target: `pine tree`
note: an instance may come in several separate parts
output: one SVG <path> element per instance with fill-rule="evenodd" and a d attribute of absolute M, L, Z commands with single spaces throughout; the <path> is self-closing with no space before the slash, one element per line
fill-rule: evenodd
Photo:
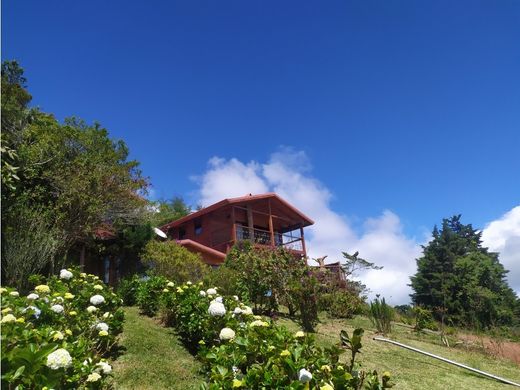
<path fill-rule="evenodd" d="M 431 310 L 435 313 L 445 313 L 447 317 L 452 323 L 475 327 L 484 327 L 495 325 L 512 323 L 515 319 L 513 308 L 518 304 L 516 296 L 505 280 L 507 272 L 499 261 L 497 253 L 489 252 L 488 248 L 482 247 L 481 233 L 474 229 L 471 224 L 465 225 L 460 222 L 461 215 L 457 215 L 443 220 L 441 229 L 434 227 L 432 234 L 433 238 L 423 249 L 423 256 L 417 260 L 417 272 L 411 279 L 411 286 L 415 292 L 410 295 L 414 304 L 423 306 Z"/>

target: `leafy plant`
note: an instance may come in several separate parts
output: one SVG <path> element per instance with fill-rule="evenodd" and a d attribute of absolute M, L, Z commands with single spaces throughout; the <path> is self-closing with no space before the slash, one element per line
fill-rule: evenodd
<path fill-rule="evenodd" d="M 177 283 L 182 283 L 188 281 L 196 282 L 200 281 L 207 275 L 210 270 L 209 266 L 204 263 L 199 255 L 191 252 L 174 241 L 170 240 L 162 242 L 153 240 L 147 243 L 141 255 L 142 262 L 151 267 L 156 275 L 160 275 L 166 278 Z"/>
<path fill-rule="evenodd" d="M 148 316 L 153 316 L 158 313 L 160 296 L 162 292 L 167 286 L 169 280 L 162 276 L 152 275 L 144 278 L 138 286 L 136 294 L 136 301 L 142 313 Z"/>
<path fill-rule="evenodd" d="M 369 317 L 374 326 L 376 327 L 377 331 L 383 334 L 387 334 L 391 332 L 391 322 L 394 317 L 394 312 L 391 306 L 386 304 L 385 298 L 379 299 L 379 295 L 377 295 L 375 300 L 370 303 Z"/>
<path fill-rule="evenodd" d="M 134 306 L 137 302 L 137 294 L 140 284 L 140 276 L 136 274 L 128 277 L 123 278 L 119 283 L 117 287 L 117 293 L 122 300 L 124 305 L 129 306 Z"/>
<path fill-rule="evenodd" d="M 75 269 L 61 270 L 59 278 L 54 276 L 45 280 L 26 296 L 11 288 L 1 288 L 2 322 L 1 332 L 2 388 L 100 388 L 106 386 L 106 379 L 111 370 L 110 365 L 103 360 L 116 344 L 117 336 L 121 333 L 124 316 L 119 298 L 95 276 L 82 273 Z"/>

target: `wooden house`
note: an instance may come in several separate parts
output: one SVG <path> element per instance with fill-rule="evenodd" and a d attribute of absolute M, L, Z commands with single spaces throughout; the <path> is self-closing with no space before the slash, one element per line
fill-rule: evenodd
<path fill-rule="evenodd" d="M 171 222 L 161 227 L 170 239 L 176 240 L 180 244 L 189 250 L 200 254 L 206 263 L 216 266 L 223 263 L 226 255 L 236 242 L 243 240 L 251 240 L 254 244 L 275 247 L 284 247 L 298 256 L 306 259 L 306 250 L 304 234 L 304 228 L 314 223 L 311 219 L 286 201 L 274 193 L 262 194 L 226 199 L 192 213 L 180 219 Z"/>

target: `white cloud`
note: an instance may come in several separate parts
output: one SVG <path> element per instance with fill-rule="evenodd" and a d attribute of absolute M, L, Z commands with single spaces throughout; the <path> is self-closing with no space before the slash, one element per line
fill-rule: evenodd
<path fill-rule="evenodd" d="M 342 259 L 341 251 L 355 252 L 359 251 L 361 256 L 383 266 L 384 270 L 366 272 L 359 277 L 374 293 L 382 293 L 390 303 L 409 303 L 409 276 L 415 272 L 415 259 L 420 253 L 420 247 L 414 240 L 405 236 L 398 216 L 386 209 L 380 216 L 366 220 L 361 235 L 355 231 L 346 216 L 339 214 L 332 209 L 331 204 L 333 197 L 330 191 L 310 174 L 311 165 L 304 152 L 284 148 L 272 155 L 268 162 L 263 164 L 253 161 L 245 163 L 233 158 L 229 160 L 216 157 L 210 159 L 207 171 L 196 179 L 200 187 L 198 194 L 200 203 L 205 206 L 225 198 L 245 195 L 249 193 L 256 194 L 271 191 L 275 192 L 316 221 L 314 225 L 306 229 L 306 240 L 310 258 L 328 255 L 327 261 L 332 262 Z"/>
<path fill-rule="evenodd" d="M 367 219 L 359 229 L 354 229 L 353 223 L 345 216 L 333 211 L 331 204 L 334 196 L 325 186 L 311 175 L 311 165 L 305 153 L 288 148 L 282 148 L 271 156 L 265 164 L 254 161 L 245 163 L 233 158 L 228 160 L 216 157 L 209 160 L 207 172 L 195 179 L 199 185 L 198 196 L 200 203 L 205 206 L 226 198 L 246 195 L 250 193 L 257 194 L 272 191 L 277 193 L 314 220 L 316 224 L 306 229 L 306 236 L 308 255 L 312 258 L 328 255 L 327 261 L 332 262 L 342 259 L 341 251 L 353 252 L 359 251 L 361 256 L 385 268 L 379 271 L 372 270 L 361 273 L 358 278 L 372 291 L 371 296 L 379 293 L 393 304 L 401 304 L 410 302 L 409 295 L 411 291 L 409 277 L 416 272 L 416 259 L 422 254 L 421 244 L 425 244 L 432 238 L 429 234 L 419 238 L 405 236 L 399 216 L 389 210 L 385 210 L 378 216 Z M 505 267 L 510 270 L 509 282 L 516 291 L 520 292 L 520 205 L 499 219 L 490 223 L 483 232 L 484 244 L 493 250 L 501 253 L 500 258 Z"/>
<path fill-rule="evenodd" d="M 520 206 L 516 206 L 511 210 L 498 219 L 491 222 L 486 226 L 482 233 L 483 245 L 489 247 L 490 251 L 500 252 L 500 261 L 509 272 L 507 276 L 509 284 L 520 296 Z"/>

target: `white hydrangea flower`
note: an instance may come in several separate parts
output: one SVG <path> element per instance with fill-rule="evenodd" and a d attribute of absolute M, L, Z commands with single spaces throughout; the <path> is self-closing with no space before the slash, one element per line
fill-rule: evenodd
<path fill-rule="evenodd" d="M 219 297 L 216 298 L 210 303 L 214 302 L 223 303 L 223 298 L 219 296 Z"/>
<path fill-rule="evenodd" d="M 305 333 L 303 331 L 300 331 L 296 332 L 294 336 L 297 338 L 301 338 L 305 337 Z"/>
<path fill-rule="evenodd" d="M 14 322 L 16 321 L 16 317 L 15 316 L 11 314 L 7 314 L 2 318 L 1 323 L 5 323 Z"/>
<path fill-rule="evenodd" d="M 233 312 L 235 314 L 241 314 L 243 312 L 241 308 L 240 307 L 236 307 Z"/>
<path fill-rule="evenodd" d="M 256 321 L 251 322 L 249 326 L 252 327 L 260 326 L 261 327 L 268 327 L 269 325 L 266 321 L 258 320 L 254 320 Z"/>
<path fill-rule="evenodd" d="M 109 312 L 105 312 L 102 317 L 105 319 L 109 318 L 111 315 Z"/>
<path fill-rule="evenodd" d="M 212 302 L 209 307 L 208 309 L 208 313 L 212 316 L 224 316 L 226 312 L 225 306 L 221 303 L 217 302 Z"/>
<path fill-rule="evenodd" d="M 41 310 L 38 308 L 34 306 L 29 306 L 22 311 L 24 313 L 28 310 L 33 310 L 34 312 L 34 317 L 38 319 L 41 313 Z"/>
<path fill-rule="evenodd" d="M 239 301 L 239 297 L 237 295 L 233 295 L 233 299 L 236 301 Z"/>
<path fill-rule="evenodd" d="M 105 302 L 105 298 L 101 295 L 95 295 L 90 298 L 90 303 L 94 305 L 99 305 Z"/>
<path fill-rule="evenodd" d="M 103 361 L 96 363 L 96 365 L 99 370 L 105 374 L 109 374 L 112 370 L 112 366 L 109 364 Z"/>
<path fill-rule="evenodd" d="M 14 297 L 19 297 L 19 292 L 15 291 L 11 291 L 13 292 L 10 292 L 10 295 Z"/>
<path fill-rule="evenodd" d="M 211 288 L 206 291 L 207 295 L 212 296 L 212 295 L 216 295 L 217 293 L 216 289 L 215 288 Z"/>
<path fill-rule="evenodd" d="M 234 338 L 235 336 L 235 332 L 230 328 L 226 328 L 228 327 L 224 328 L 220 331 L 219 338 L 222 340 L 229 340 Z"/>
<path fill-rule="evenodd" d="M 189 286 L 193 284 L 192 283 L 191 281 L 187 281 L 186 284 L 187 285 Z"/>
<path fill-rule="evenodd" d="M 109 329 L 109 325 L 103 322 L 99 322 L 101 323 L 96 324 L 95 328 L 100 331 L 108 331 Z"/>
<path fill-rule="evenodd" d="M 97 284 L 92 287 L 96 290 L 103 290 L 103 286 L 102 286 L 98 284 Z"/>
<path fill-rule="evenodd" d="M 53 312 L 58 313 L 58 314 L 63 312 L 64 311 L 64 307 L 61 305 L 57 304 L 52 306 L 50 307 L 52 308 L 50 308 Z"/>
<path fill-rule="evenodd" d="M 307 370 L 303 368 L 299 371 L 299 373 L 298 377 L 300 381 L 304 383 L 309 382 L 312 380 L 312 374 Z"/>
<path fill-rule="evenodd" d="M 101 377 L 101 375 L 96 372 L 93 373 L 88 375 L 87 379 L 85 380 L 88 382 L 97 382 Z"/>
<path fill-rule="evenodd" d="M 34 300 L 39 299 L 39 295 L 35 293 L 32 293 L 28 295 L 27 298 L 29 300 Z"/>
<path fill-rule="evenodd" d="M 60 348 L 53 352 L 48 355 L 46 364 L 50 369 L 56 370 L 61 368 L 65 368 L 69 367 L 72 363 L 72 357 L 66 349 Z"/>
<path fill-rule="evenodd" d="M 253 315 L 253 312 L 251 307 L 244 305 L 244 306 L 242 310 L 242 314 L 249 315 Z"/>
<path fill-rule="evenodd" d="M 97 311 L 98 309 L 94 306 L 88 306 L 86 310 L 87 310 L 87 312 L 91 314 Z"/>
<path fill-rule="evenodd" d="M 167 287 L 171 287 L 170 288 L 174 287 L 174 283 L 170 281 L 170 282 L 167 283 Z"/>
<path fill-rule="evenodd" d="M 72 272 L 69 271 L 65 269 L 62 269 L 60 272 L 60 279 L 70 280 L 73 276 Z"/>
<path fill-rule="evenodd" d="M 206 296 L 206 292 L 205 291 L 201 291 L 200 290 L 199 295 L 205 297 Z"/>

